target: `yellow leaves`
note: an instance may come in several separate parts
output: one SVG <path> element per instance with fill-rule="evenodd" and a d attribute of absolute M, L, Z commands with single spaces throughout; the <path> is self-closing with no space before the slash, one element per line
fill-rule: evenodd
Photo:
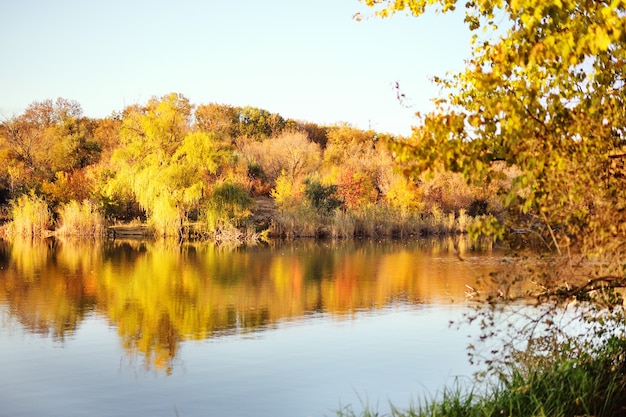
<path fill-rule="evenodd" d="M 596 50 L 600 51 L 604 51 L 608 50 L 608 48 L 612 41 L 611 37 L 608 34 L 606 29 L 602 27 L 597 27 L 595 31 L 595 46 Z"/>
<path fill-rule="evenodd" d="M 392 178 L 388 189 L 385 195 L 385 198 L 388 204 L 392 207 L 398 209 L 404 214 L 421 209 L 423 205 L 422 200 L 422 190 L 404 176 L 395 175 Z"/>
<path fill-rule="evenodd" d="M 152 152 L 158 149 L 170 155 L 181 140 L 190 130 L 192 106 L 186 98 L 179 94 L 172 93 L 161 98 L 153 97 L 146 107 L 135 106 L 128 109 L 125 113 L 120 133 L 121 138 L 123 143 L 136 145 L 138 153 Z"/>
<path fill-rule="evenodd" d="M 147 213 L 150 221 L 159 234 L 176 235 L 190 212 L 198 207 L 203 200 L 210 176 L 216 173 L 220 167 L 225 165 L 232 152 L 230 147 L 219 141 L 215 134 L 201 131 L 192 131 L 190 125 L 191 106 L 186 98 L 178 94 L 171 94 L 161 98 L 153 98 L 145 108 L 132 108 L 125 115 L 122 124 L 123 143 L 114 156 L 114 160 L 118 162 L 119 168 L 115 180 L 117 186 L 131 191 L 135 199 Z"/>
<path fill-rule="evenodd" d="M 481 119 L 480 115 L 474 114 L 475 115 L 470 115 L 467 120 L 471 127 L 478 128 L 481 124 Z"/>
<path fill-rule="evenodd" d="M 623 97 L 619 94 L 625 66 L 626 1 L 512 0 L 503 3 L 495 0 L 475 0 L 465 4 L 466 22 L 475 26 L 494 17 L 494 9 L 502 4 L 501 12 L 511 29 L 481 43 L 476 35 L 472 39 L 472 56 L 465 71 L 451 76 L 439 84 L 451 94 L 438 100 L 438 110 L 423 119 L 409 141 L 393 144 L 393 151 L 407 173 L 415 174 L 441 168 L 462 172 L 471 179 L 477 180 L 490 171 L 493 160 L 501 160 L 523 171 L 512 184 L 513 190 L 502 203 L 530 216 L 546 211 L 577 238 L 592 245 L 617 230 L 616 222 L 626 223 L 621 215 L 613 218 L 605 213 L 621 213 L 614 207 L 624 207 L 623 177 L 606 169 L 606 155 L 616 147 L 616 137 L 624 137 L 623 119 L 625 115 Z M 436 8 L 446 4 L 445 0 L 416 2 L 421 6 Z M 493 226 L 486 222 L 481 228 L 488 231 Z"/>
<path fill-rule="evenodd" d="M 179 161 L 185 168 L 193 171 L 215 173 L 220 165 L 226 158 L 226 151 L 219 149 L 220 145 L 217 142 L 215 136 L 209 133 L 201 132 L 195 132 L 185 136 L 180 145 L 176 150 L 172 158 L 173 161 Z"/>
<path fill-rule="evenodd" d="M 377 17 L 386 18 L 402 11 L 407 11 L 414 16 L 419 16 L 423 14 L 428 6 L 439 5 L 438 11 L 445 13 L 456 10 L 457 0 L 360 0 L 370 7 L 376 9 L 375 13 Z M 362 15 L 358 14 L 354 17 L 358 20 L 362 19 Z M 496 3 L 501 3 L 501 0 L 496 0 Z"/>
<path fill-rule="evenodd" d="M 536 20 L 534 16 L 535 15 L 523 14 L 522 14 L 519 19 L 524 27 L 528 28 L 532 28 L 534 25 Z"/>
<path fill-rule="evenodd" d="M 283 171 L 277 179 L 275 188 L 271 191 L 271 195 L 274 199 L 279 209 L 284 210 L 288 210 L 294 208 L 301 201 L 303 194 L 303 185 L 298 181 L 296 181 L 284 171 Z"/>

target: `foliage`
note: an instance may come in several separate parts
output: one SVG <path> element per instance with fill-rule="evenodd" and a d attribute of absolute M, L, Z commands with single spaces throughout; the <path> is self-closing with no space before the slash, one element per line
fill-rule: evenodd
<path fill-rule="evenodd" d="M 198 106 L 194 114 L 195 118 L 195 126 L 199 131 L 209 133 L 215 133 L 220 137 L 226 139 L 234 138 L 237 134 L 237 126 L 239 122 L 239 113 L 240 109 L 229 105 L 222 105 L 214 103 Z"/>
<path fill-rule="evenodd" d="M 376 200 L 377 194 L 371 177 L 361 171 L 356 171 L 351 167 L 342 171 L 338 183 L 338 188 L 337 193 L 348 209 L 356 209 L 368 205 Z"/>
<path fill-rule="evenodd" d="M 101 119 L 96 119 L 91 122 L 94 124 L 93 135 L 93 140 L 101 150 L 100 155 L 100 162 L 105 163 L 109 161 L 112 153 L 119 145 L 120 140 L 119 135 L 119 128 L 120 130 L 122 119 L 118 116 Z"/>
<path fill-rule="evenodd" d="M 222 146 L 211 133 L 192 132 L 190 128 L 191 106 L 186 98 L 174 93 L 160 99 L 154 98 L 143 109 L 130 109 L 124 117 L 120 132 L 122 144 L 113 155 L 113 159 L 118 165 L 118 172 L 111 184 L 113 194 L 118 189 L 130 189 L 137 201 L 148 214 L 149 220 L 159 235 L 178 235 L 190 211 L 198 206 L 203 197 L 207 180 L 216 173 L 228 154 L 227 148 Z"/>
<path fill-rule="evenodd" d="M 392 147 L 406 172 L 414 174 L 441 168 L 461 173 L 471 183 L 502 181 L 504 170 L 498 164 L 512 168 L 516 172 L 507 189 L 501 189 L 501 203 L 506 212 L 498 225 L 491 217 L 482 222 L 482 231 L 501 236 L 522 233 L 526 244 L 537 243 L 557 256 L 566 268 L 550 270 L 561 277 L 549 285 L 576 285 L 586 278 L 620 282 L 626 273 L 623 261 L 626 248 L 626 126 L 623 122 L 626 108 L 626 85 L 621 69 L 626 62 L 626 4 L 622 1 L 543 1 L 525 0 L 513 1 L 484 0 L 463 4 L 469 30 L 483 29 L 488 35 L 479 41 L 477 33 L 473 36 L 471 57 L 464 72 L 436 80 L 449 94 L 437 100 L 437 111 L 419 118 L 421 122 L 409 140 L 392 142 Z M 429 7 L 439 7 L 442 12 L 453 11 L 459 3 L 454 0 L 379 0 L 365 0 L 382 17 L 404 10 L 419 16 Z M 530 270 L 526 278 L 535 279 L 538 272 Z"/>
<path fill-rule="evenodd" d="M 356 162 L 363 159 L 368 160 L 367 155 L 373 152 L 377 135 L 374 131 L 363 131 L 347 125 L 337 125 L 329 129 L 326 135 L 327 139 L 325 158 L 325 162 L 338 166 L 346 162 Z"/>
<path fill-rule="evenodd" d="M 23 114 L 5 121 L 0 130 L 0 143 L 14 155 L 15 162 L 22 163 L 28 175 L 23 178 L 25 187 L 32 187 L 35 183 L 28 183 L 29 177 L 39 181 L 43 179 L 51 179 L 57 171 L 69 171 L 75 168 L 81 168 L 96 161 L 101 150 L 97 142 L 93 140 L 93 124 L 89 119 L 82 117 L 82 109 L 77 102 L 60 98 L 55 101 L 47 100 L 30 104 Z"/>
<path fill-rule="evenodd" d="M 208 228 L 211 233 L 229 226 L 239 227 L 243 225 L 250 216 L 254 202 L 247 192 L 240 186 L 226 182 L 215 186 L 211 192 L 208 199 L 206 214 Z"/>
<path fill-rule="evenodd" d="M 389 182 L 385 195 L 386 202 L 391 208 L 398 209 L 403 215 L 407 215 L 412 212 L 418 212 L 422 210 L 423 206 L 422 197 L 423 193 L 420 187 L 412 181 L 404 176 L 398 175 L 393 175 Z"/>
<path fill-rule="evenodd" d="M 461 172 L 471 181 L 489 181 L 497 177 L 491 168 L 494 161 L 501 161 L 520 170 L 504 200 L 505 206 L 514 208 L 514 221 L 532 228 L 539 224 L 547 226 L 546 235 L 553 249 L 561 250 L 574 245 L 587 253 L 622 251 L 626 228 L 624 220 L 624 160 L 626 153 L 623 121 L 625 93 L 622 72 L 616 69 L 624 66 L 626 38 L 626 5 L 621 1 L 516 1 L 506 2 L 486 0 L 466 3 L 466 21 L 472 31 L 481 28 L 493 34 L 482 42 L 474 35 L 472 56 L 465 71 L 446 79 L 436 79 L 450 94 L 438 101 L 438 111 L 421 118 L 422 123 L 409 141 L 393 146 L 408 171 L 423 171 L 438 166 Z M 422 14 L 430 3 L 438 4 L 443 11 L 453 10 L 458 2 L 451 0 L 432 2 L 423 0 L 386 1 L 366 0 L 367 5 L 379 6 L 377 13 L 384 16 L 405 9 L 416 15 Z M 547 234 L 557 225 L 561 226 L 562 233 Z"/>
<path fill-rule="evenodd" d="M 243 142 L 240 146 L 240 150 L 250 159 L 252 164 L 258 164 L 270 183 L 274 182 L 283 171 L 293 180 L 309 174 L 313 172 L 319 168 L 321 161 L 321 151 L 319 145 L 310 141 L 303 132 L 287 131 L 277 136 L 261 141 L 253 141 Z"/>
<path fill-rule="evenodd" d="M 585 1 L 581 0 L 485 0 L 465 2 L 454 0 L 363 0 L 382 18 L 401 12 L 419 16 L 433 9 L 446 14 L 462 8 L 469 31 L 473 31 L 471 56 L 462 72 L 434 79 L 445 94 L 436 100 L 436 110 L 419 118 L 411 138 L 389 143 L 404 171 L 413 178 L 443 170 L 461 173 L 470 185 L 499 184 L 473 201 L 486 202 L 499 195 L 499 204 L 488 204 L 485 211 L 476 203 L 473 208 L 498 215 L 479 218 L 473 231 L 507 239 L 513 247 L 530 248 L 550 254 L 547 258 L 521 257 L 517 268 L 492 275 L 474 297 L 488 302 L 489 307 L 468 318 L 482 323 L 481 340 L 489 370 L 505 378 L 503 387 L 491 387 L 489 401 L 456 395 L 442 404 L 463 405 L 456 411 L 432 406 L 425 414 L 489 415 L 503 413 L 514 415 L 620 415 L 623 411 L 624 378 L 622 353 L 616 355 L 613 345 L 623 346 L 626 337 L 622 295 L 617 289 L 626 287 L 626 163 L 626 81 L 622 73 L 626 62 L 626 3 L 622 0 Z M 573 336 L 565 332 L 564 321 L 555 319 L 564 312 L 569 321 L 592 331 Z M 525 306 L 511 311 L 521 300 L 538 304 L 538 310 Z M 509 331 L 503 342 L 502 328 Z M 575 312 L 566 305 L 577 305 Z"/>
<path fill-rule="evenodd" d="M 383 189 L 382 179 L 396 168 L 392 159 L 392 155 L 389 151 L 387 144 L 391 137 L 371 131 L 363 131 L 347 126 L 339 125 L 330 128 L 327 134 L 328 142 L 324 154 L 324 164 L 327 170 L 340 170 L 333 175 L 334 181 L 338 181 L 339 177 L 347 170 L 352 170 L 356 172 L 360 172 L 369 179 L 373 186 Z"/>
<path fill-rule="evenodd" d="M 269 112 L 269 111 L 250 106 L 246 106 L 239 111 L 237 134 L 240 136 L 247 136 L 256 138 L 260 140 L 279 135 L 285 127 L 286 121 L 278 114 Z"/>
<path fill-rule="evenodd" d="M 300 131 L 306 134 L 310 141 L 318 144 L 321 149 L 325 149 L 328 139 L 327 134 L 328 132 L 328 128 L 324 126 L 320 126 L 314 123 L 306 122 L 300 122 L 296 124 L 296 130 Z"/>
<path fill-rule="evenodd" d="M 54 181 L 45 180 L 41 185 L 41 193 L 45 196 L 51 207 L 55 208 L 62 203 L 67 203 L 73 200 L 78 201 L 82 201 L 87 199 L 91 196 L 93 189 L 93 185 L 84 170 L 77 170 L 72 172 L 56 172 Z"/>
<path fill-rule="evenodd" d="M 337 190 L 337 185 L 332 185 L 324 186 L 320 181 L 316 179 L 309 178 L 304 181 L 304 194 L 313 208 L 326 214 L 333 212 L 337 208 L 341 207 L 342 203 L 340 200 L 335 197 Z"/>
<path fill-rule="evenodd" d="M 294 208 L 299 205 L 299 204 L 302 199 L 304 190 L 303 185 L 299 180 L 295 180 L 284 171 L 283 171 L 277 179 L 275 188 L 271 191 L 271 195 L 275 200 L 277 207 L 281 210 L 288 210 Z"/>
<path fill-rule="evenodd" d="M 154 97 L 145 104 L 135 104 L 102 120 L 85 118 L 78 103 L 64 99 L 34 102 L 25 113 L 0 123 L 0 161 L 8 167 L 0 176 L 0 207 L 8 218 L 8 201 L 31 191 L 44 198 L 55 214 L 64 203 L 88 199 L 96 202 L 109 222 L 146 221 L 156 234 L 184 237 L 207 237 L 205 220 L 211 217 L 211 192 L 225 183 L 235 184 L 256 197 L 272 196 L 281 213 L 272 208 L 253 217 L 267 225 L 276 217 L 275 228 L 283 235 L 305 234 L 346 236 L 363 235 L 404 235 L 419 230 L 408 223 L 415 220 L 425 234 L 438 230 L 430 220 L 418 216 L 436 203 L 445 214 L 469 209 L 465 189 L 457 182 L 439 181 L 448 177 L 438 171 L 432 180 L 404 179 L 397 171 L 387 144 L 393 138 L 371 131 L 363 131 L 344 124 L 326 126 L 289 120 L 263 109 L 212 103 L 195 107 L 182 95 L 173 93 L 162 97 Z M 338 207 L 345 211 L 340 214 L 333 213 Z M 248 222 L 242 222 L 242 228 L 250 226 Z M 202 222 L 200 229 L 192 230 Z"/>

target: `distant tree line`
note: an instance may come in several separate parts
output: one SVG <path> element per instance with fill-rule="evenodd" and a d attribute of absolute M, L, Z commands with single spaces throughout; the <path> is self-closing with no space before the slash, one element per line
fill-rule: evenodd
<path fill-rule="evenodd" d="M 140 219 L 159 235 L 179 235 L 189 232 L 214 237 L 239 230 L 259 232 L 259 221 L 272 233 L 285 236 L 328 235 L 341 236 L 416 233 L 418 224 L 427 232 L 462 231 L 466 225 L 458 223 L 459 215 L 486 213 L 490 191 L 483 187 L 470 187 L 451 174 L 440 173 L 435 180 L 406 176 L 396 168 L 388 144 L 398 139 L 391 135 L 357 129 L 346 124 L 327 126 L 288 119 L 263 109 L 212 103 L 195 106 L 181 94 L 172 93 L 162 97 L 154 97 L 145 104 L 134 104 L 106 118 L 85 117 L 79 103 L 62 98 L 31 103 L 21 114 L 0 123 L 0 161 L 7 169 L 0 171 L 0 204 L 5 222 L 25 211 L 23 205 L 27 199 L 45 202 L 50 216 L 50 229 L 58 226 L 64 210 L 70 203 L 89 204 L 109 224 Z"/>

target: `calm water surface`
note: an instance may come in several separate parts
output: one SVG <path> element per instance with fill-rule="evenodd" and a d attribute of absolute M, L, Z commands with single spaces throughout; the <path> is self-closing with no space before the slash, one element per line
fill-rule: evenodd
<path fill-rule="evenodd" d="M 470 377 L 473 370 L 466 362 L 467 331 L 450 329 L 448 321 L 460 319 L 467 306 L 464 294 L 477 277 L 495 268 L 501 256 L 488 248 L 475 249 L 461 239 L 393 242 L 299 242 L 244 249 L 219 248 L 205 244 L 179 246 L 162 242 L 121 241 L 96 243 L 55 241 L 0 243 L 0 416 L 51 416 L 324 416 L 349 403 L 358 411 L 365 402 L 382 412 L 389 409 L 389 401 L 401 408 L 433 394 L 457 377 Z"/>

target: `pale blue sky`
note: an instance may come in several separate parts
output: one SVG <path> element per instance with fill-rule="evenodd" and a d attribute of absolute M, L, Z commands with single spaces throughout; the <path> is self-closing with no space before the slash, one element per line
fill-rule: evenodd
<path fill-rule="evenodd" d="M 375 18 L 357 22 L 352 17 L 357 12 L 372 13 L 356 0 L 188 0 L 168 1 L 108 0 L 0 0 L 0 38 L 2 42 L 0 73 L 0 116 L 5 118 L 21 112 L 30 102 L 59 97 L 77 100 L 89 117 L 104 117 L 133 103 L 144 103 L 151 97 L 179 91 L 197 105 L 213 102 L 240 106 L 251 105 L 279 113 L 284 117 L 324 124 L 346 122 L 358 127 L 400 134 L 409 134 L 415 112 L 432 109 L 430 99 L 439 93 L 428 77 L 462 69 L 469 52 L 469 37 L 461 15 L 445 16 L 431 14 L 422 18 L 399 16 L 384 20 Z M 397 101 L 392 86 L 398 80 L 413 107 L 405 110 Z"/>

